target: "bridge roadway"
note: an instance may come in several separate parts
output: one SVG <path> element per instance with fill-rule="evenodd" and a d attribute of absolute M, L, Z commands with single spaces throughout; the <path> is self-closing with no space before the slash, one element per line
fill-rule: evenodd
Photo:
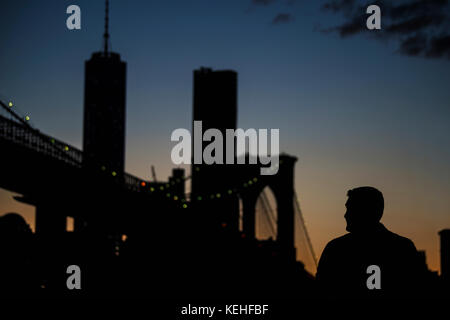
<path fill-rule="evenodd" d="M 99 168 L 96 172 L 89 171 L 82 166 L 82 152 L 74 147 L 0 115 L 0 187 L 9 191 L 23 195 L 21 201 L 36 206 L 36 231 L 49 233 L 65 230 L 67 216 L 84 219 L 89 217 L 94 225 L 96 221 L 105 228 L 117 227 L 126 228 L 126 218 L 124 213 L 130 217 L 146 208 L 150 207 L 151 198 L 148 193 L 139 192 L 139 179 L 127 174 L 121 177 L 119 173 L 114 177 L 111 172 L 103 171 Z"/>
<path fill-rule="evenodd" d="M 143 288 L 152 288 L 163 296 L 172 297 L 176 289 L 180 296 L 192 296 L 192 288 L 196 288 L 198 295 L 214 292 L 218 295 L 228 296 L 238 288 L 243 296 L 271 292 L 277 295 L 296 296 L 311 291 L 312 278 L 295 259 L 293 235 L 293 165 L 296 159 L 285 156 L 277 175 L 259 179 L 255 188 L 243 187 L 248 192 L 240 194 L 251 204 L 255 202 L 262 188 L 268 184 L 278 197 L 278 241 L 265 244 L 256 241 L 251 233 L 240 234 L 212 220 L 211 210 L 196 210 L 203 208 L 203 204 L 189 202 L 189 209 L 180 209 L 179 202 L 168 200 L 166 192 L 153 194 L 139 187 L 142 180 L 126 174 L 113 176 L 111 172 L 99 169 L 91 171 L 83 168 L 81 151 L 23 124 L 0 116 L 0 187 L 22 195 L 23 201 L 36 206 L 36 230 L 41 250 L 43 276 L 50 289 L 65 283 L 65 273 L 61 273 L 61 267 L 74 263 L 89 271 L 89 293 L 112 294 L 133 292 L 140 295 Z M 111 263 L 110 246 L 119 235 L 128 234 L 128 239 L 121 260 Z M 238 175 L 240 185 L 260 170 L 256 167 L 251 169 L 242 168 Z M 76 228 L 82 232 L 66 233 L 66 216 L 75 217 Z M 249 222 L 254 223 L 254 206 L 247 205 Z M 120 273 L 119 290 L 108 281 Z M 260 279 L 264 278 L 270 273 L 275 274 L 262 284 Z M 221 285 L 217 286 L 214 280 L 221 274 Z M 148 274 L 159 274 L 156 280 Z M 287 236 L 281 237 L 280 232 Z"/>
<path fill-rule="evenodd" d="M 175 228 L 185 229 L 187 223 L 203 232 L 213 225 L 226 225 L 237 232 L 230 218 L 231 214 L 223 205 L 230 202 L 238 204 L 238 193 L 243 202 L 243 233 L 252 240 L 255 236 L 255 204 L 265 186 L 270 187 L 275 194 L 277 205 L 277 242 L 294 254 L 294 185 L 293 181 L 296 158 L 288 155 L 280 155 L 280 167 L 277 175 L 267 176 L 259 176 L 259 167 L 249 165 L 230 168 L 230 174 L 226 180 L 221 180 L 217 187 L 224 187 L 224 190 L 208 190 L 214 195 L 200 194 L 193 200 L 200 200 L 180 204 L 180 200 L 185 197 L 184 190 L 178 196 L 178 201 L 172 201 L 178 186 L 170 186 L 162 192 L 149 192 L 149 186 L 141 187 L 142 180 L 127 174 L 111 172 L 100 164 L 92 165 L 87 168 L 83 165 L 83 154 L 81 150 L 40 132 L 19 119 L 12 120 L 0 115 L 0 149 L 3 153 L 0 157 L 0 187 L 23 195 L 22 201 L 36 206 L 36 232 L 42 234 L 63 233 L 66 229 L 66 216 L 75 217 L 75 228 L 78 232 L 90 227 L 98 233 L 104 230 L 104 234 L 127 234 L 130 228 L 137 232 L 136 228 L 155 226 L 154 234 L 161 233 L 163 237 L 167 235 L 166 230 L 173 234 Z M 223 215 L 219 214 L 221 206 L 225 208 Z M 230 200 L 224 199 L 228 193 Z M 194 210 L 185 210 L 187 206 Z"/>

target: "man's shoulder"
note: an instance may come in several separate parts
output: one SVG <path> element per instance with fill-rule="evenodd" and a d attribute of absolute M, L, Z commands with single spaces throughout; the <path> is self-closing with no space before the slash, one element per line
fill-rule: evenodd
<path fill-rule="evenodd" d="M 346 234 L 329 241 L 326 247 L 329 248 L 334 248 L 346 245 L 350 242 L 351 242 L 353 237 L 351 233 L 348 233 Z"/>
<path fill-rule="evenodd" d="M 383 226 L 382 232 L 383 236 L 381 236 L 379 232 L 377 238 L 381 237 L 380 236 L 390 243 L 399 246 L 406 247 L 415 248 L 413 241 L 406 237 L 397 234 L 387 229 Z M 361 237 L 356 236 L 350 232 L 346 234 L 329 241 L 326 247 L 330 249 L 334 248 L 338 248 L 342 246 L 346 246 L 356 241 L 357 242 L 361 241 Z"/>
<path fill-rule="evenodd" d="M 415 246 L 412 240 L 408 238 L 395 233 L 386 229 L 385 235 L 389 238 L 390 242 L 394 243 L 399 246 L 406 247 L 408 247 L 412 249 L 414 248 L 415 250 Z"/>

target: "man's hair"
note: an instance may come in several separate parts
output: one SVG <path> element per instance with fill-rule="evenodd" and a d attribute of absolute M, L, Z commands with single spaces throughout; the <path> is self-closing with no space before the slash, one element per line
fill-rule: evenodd
<path fill-rule="evenodd" d="M 363 209 L 377 219 L 380 220 L 383 214 L 384 208 L 384 198 L 382 193 L 377 189 L 373 187 L 367 186 L 352 189 L 347 192 L 347 196 L 351 199 L 354 204 Z"/>

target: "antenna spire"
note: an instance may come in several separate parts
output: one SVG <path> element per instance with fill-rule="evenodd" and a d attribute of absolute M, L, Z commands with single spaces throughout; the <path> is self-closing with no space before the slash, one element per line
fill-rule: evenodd
<path fill-rule="evenodd" d="M 105 28 L 103 38 L 104 36 L 104 55 L 107 56 L 108 54 L 108 48 L 109 34 L 108 30 L 109 16 L 109 2 L 110 1 L 106 0 L 105 9 Z"/>

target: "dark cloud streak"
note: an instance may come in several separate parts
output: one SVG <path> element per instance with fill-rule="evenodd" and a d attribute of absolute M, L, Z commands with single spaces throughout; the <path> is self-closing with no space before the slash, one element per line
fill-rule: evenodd
<path fill-rule="evenodd" d="M 275 0 L 252 0 L 252 4 L 258 6 L 258 5 L 261 6 L 266 6 L 271 4 L 277 1 Z"/>
<path fill-rule="evenodd" d="M 322 6 L 322 10 L 338 14 L 342 14 L 347 21 L 340 25 L 318 30 L 324 33 L 337 33 L 342 37 L 346 37 L 362 33 L 376 36 L 372 37 L 379 40 L 386 39 L 391 40 L 399 44 L 397 52 L 405 55 L 412 56 L 418 56 L 428 58 L 441 58 L 450 59 L 450 35 L 448 32 L 450 24 L 450 10 L 449 0 L 414 0 L 404 1 L 399 4 L 394 1 L 367 1 L 345 0 L 329 0 Z M 381 7 L 381 18 L 382 30 L 370 31 L 366 29 L 366 20 L 368 16 L 366 13 L 366 7 L 371 4 L 375 4 Z"/>
<path fill-rule="evenodd" d="M 283 4 L 287 6 L 291 6 L 295 5 L 298 1 L 299 0 L 251 0 L 251 7 L 266 7 L 270 6 L 273 4 Z M 277 13 L 279 14 L 275 15 L 270 24 L 273 25 L 277 25 L 286 24 L 291 22 L 295 19 L 294 18 L 293 14 L 289 13 Z M 250 8 L 247 12 L 253 11 L 252 10 L 252 8 Z"/>
<path fill-rule="evenodd" d="M 283 3 L 290 6 L 290 5 L 294 5 L 298 0 L 260 0 L 252 0 L 251 3 L 252 5 L 257 6 L 267 6 L 277 2 Z"/>
<path fill-rule="evenodd" d="M 287 13 L 280 13 L 276 15 L 272 21 L 272 24 L 275 25 L 285 24 L 290 22 L 294 20 L 293 16 L 291 14 Z"/>

